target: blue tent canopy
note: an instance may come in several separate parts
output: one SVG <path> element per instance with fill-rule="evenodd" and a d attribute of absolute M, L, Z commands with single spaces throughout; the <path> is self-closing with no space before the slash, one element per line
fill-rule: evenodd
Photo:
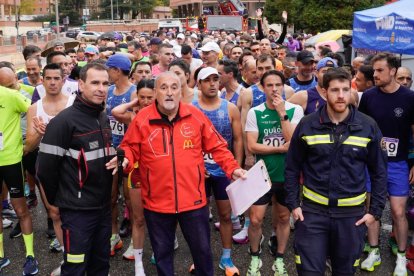
<path fill-rule="evenodd" d="M 414 0 L 401 0 L 391 4 L 380 7 L 357 12 L 354 13 L 353 32 L 353 48 L 372 49 L 372 50 L 394 52 L 392 53 L 409 54 L 414 55 Z"/>

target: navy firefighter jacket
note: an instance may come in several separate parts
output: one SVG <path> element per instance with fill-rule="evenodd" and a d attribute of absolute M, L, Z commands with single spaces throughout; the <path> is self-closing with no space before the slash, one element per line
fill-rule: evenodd
<path fill-rule="evenodd" d="M 387 192 L 387 158 L 385 148 L 382 142 L 382 134 L 375 121 L 370 117 L 358 111 L 351 104 L 349 116 L 342 123 L 334 124 L 330 120 L 327 113 L 326 106 L 303 118 L 296 128 L 292 138 L 286 160 L 285 187 L 287 195 L 286 202 L 290 211 L 300 206 L 304 211 L 327 215 L 333 217 L 342 217 L 361 216 L 365 213 L 366 183 L 366 172 L 367 168 L 372 183 L 371 198 L 369 213 L 377 217 L 381 217 L 385 204 Z M 304 178 L 302 205 L 300 201 L 300 186 L 299 179 L 302 171 Z"/>

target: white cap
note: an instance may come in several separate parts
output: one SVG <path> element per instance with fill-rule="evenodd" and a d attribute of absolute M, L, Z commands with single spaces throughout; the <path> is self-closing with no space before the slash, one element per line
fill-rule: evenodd
<path fill-rule="evenodd" d="M 206 52 L 213 51 L 220 54 L 221 50 L 217 43 L 210 41 L 211 42 L 207 42 L 204 46 L 200 48 L 200 50 Z"/>
<path fill-rule="evenodd" d="M 194 33 L 192 33 L 191 36 L 191 38 L 198 39 L 198 36 Z"/>
<path fill-rule="evenodd" d="M 184 34 L 180 33 L 177 35 L 177 39 L 183 39 L 184 41 L 185 37 Z"/>
<path fill-rule="evenodd" d="M 219 75 L 218 70 L 212 67 L 207 67 L 200 70 L 197 79 L 197 81 L 203 80 L 210 76 L 211 75 L 216 74 L 214 75 Z"/>

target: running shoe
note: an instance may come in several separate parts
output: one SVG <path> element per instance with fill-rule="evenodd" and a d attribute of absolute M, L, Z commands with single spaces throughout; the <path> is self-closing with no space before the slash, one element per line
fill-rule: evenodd
<path fill-rule="evenodd" d="M 283 258 L 276 258 L 272 266 L 272 270 L 276 273 L 273 275 L 278 276 L 288 276 L 287 270 L 286 270 Z"/>
<path fill-rule="evenodd" d="M 278 244 L 277 237 L 275 236 L 271 236 L 268 242 L 268 247 L 270 252 L 272 256 L 276 256 L 277 252 L 277 248 Z"/>
<path fill-rule="evenodd" d="M 259 245 L 259 249 L 258 254 L 261 254 L 262 252 L 262 244 L 264 240 L 264 235 L 262 235 L 260 241 Z M 249 245 L 248 249 L 248 253 L 251 254 L 251 250 Z"/>
<path fill-rule="evenodd" d="M 15 211 L 10 203 L 8 203 L 4 206 L 3 207 L 2 214 L 3 218 L 17 218 L 16 212 Z"/>
<path fill-rule="evenodd" d="M 132 238 L 129 246 L 125 252 L 124 251 L 123 258 L 126 260 L 131 260 L 131 261 L 135 260 L 134 255 L 133 249 L 133 245 Z"/>
<path fill-rule="evenodd" d="M 247 272 L 247 276 L 260 276 L 260 269 L 262 266 L 262 262 L 259 256 L 252 256 L 252 258 Z"/>
<path fill-rule="evenodd" d="M 29 209 L 35 208 L 38 204 L 37 196 L 35 192 L 31 192 L 27 197 L 26 195 L 26 202 Z"/>
<path fill-rule="evenodd" d="M 398 253 L 397 256 L 395 270 L 394 268 L 393 276 L 407 276 L 407 261 L 405 255 L 406 254 L 402 254 Z"/>
<path fill-rule="evenodd" d="M 54 238 L 51 242 L 49 246 L 50 251 L 56 253 L 62 252 L 63 250 L 63 246 L 61 246 L 57 238 Z"/>
<path fill-rule="evenodd" d="M 2 221 L 3 229 L 5 229 L 11 227 L 13 223 L 14 222 L 6 218 L 3 218 Z"/>
<path fill-rule="evenodd" d="M 125 238 L 129 236 L 131 231 L 131 224 L 129 219 L 125 218 L 124 218 L 121 224 L 120 230 L 119 233 L 120 237 Z"/>
<path fill-rule="evenodd" d="M 2 257 L 4 258 L 0 258 L 0 271 L 5 267 L 6 267 L 10 264 L 10 260 L 8 258 Z"/>
<path fill-rule="evenodd" d="M 111 247 L 110 256 L 114 256 L 116 251 L 121 250 L 123 246 L 123 242 L 120 237 L 119 234 L 117 234 L 112 237 L 111 236 L 110 244 L 111 242 Z"/>
<path fill-rule="evenodd" d="M 9 234 L 9 236 L 12 240 L 12 238 L 16 238 L 22 235 L 20 224 L 20 222 L 17 222 L 15 226 Z"/>
<path fill-rule="evenodd" d="M 370 253 L 371 249 L 370 244 L 367 242 L 365 242 L 363 252 L 366 253 Z"/>
<path fill-rule="evenodd" d="M 225 275 L 232 275 L 230 276 L 236 275 L 240 275 L 240 273 L 233 263 L 231 258 L 223 258 L 223 256 L 220 260 L 219 267 L 221 270 L 225 271 Z"/>
<path fill-rule="evenodd" d="M 61 261 L 59 266 L 58 267 L 54 269 L 50 275 L 51 276 L 61 276 L 61 266 L 62 266 L 64 262 L 62 261 Z"/>
<path fill-rule="evenodd" d="M 406 252 L 406 258 L 412 260 L 414 259 L 414 245 L 410 245 Z"/>
<path fill-rule="evenodd" d="M 240 232 L 232 236 L 234 242 L 238 244 L 247 244 L 249 242 L 248 235 L 248 227 L 243 227 L 241 231 Z"/>
<path fill-rule="evenodd" d="M 32 256 L 27 256 L 26 259 L 26 261 L 23 267 L 23 275 L 36 275 L 39 271 L 38 267 L 38 263 L 36 259 Z"/>
<path fill-rule="evenodd" d="M 377 266 L 381 264 L 381 259 L 380 255 L 379 248 L 373 248 L 366 259 L 361 263 L 361 269 L 364 270 L 369 271 L 371 272 L 375 270 L 375 266 Z"/>

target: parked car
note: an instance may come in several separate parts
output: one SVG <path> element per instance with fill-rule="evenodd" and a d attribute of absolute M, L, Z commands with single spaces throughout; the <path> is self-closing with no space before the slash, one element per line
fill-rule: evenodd
<path fill-rule="evenodd" d="M 95 41 L 100 35 L 99 33 L 91 31 L 80 31 L 76 38 L 77 40 L 82 42 Z"/>
<path fill-rule="evenodd" d="M 26 35 L 28 39 L 32 39 L 35 34 L 38 34 L 36 35 L 41 36 L 40 31 L 38 30 L 29 30 L 31 31 L 27 31 L 26 34 Z"/>
<path fill-rule="evenodd" d="M 76 39 L 80 31 L 78 30 L 73 29 L 69 29 L 66 33 L 66 37 L 67 37 L 71 38 Z"/>

